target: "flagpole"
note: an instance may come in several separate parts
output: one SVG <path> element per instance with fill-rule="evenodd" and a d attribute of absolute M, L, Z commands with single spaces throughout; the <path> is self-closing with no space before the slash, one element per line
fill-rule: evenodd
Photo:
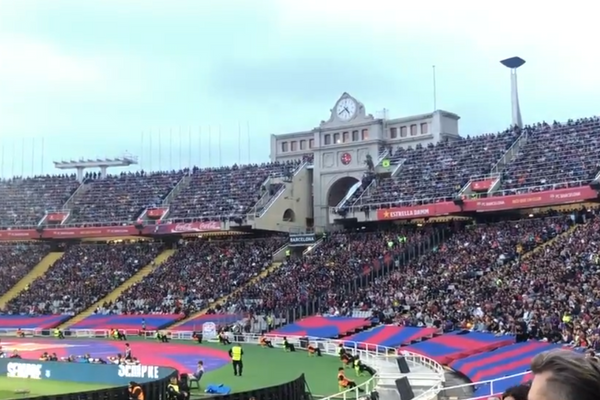
<path fill-rule="evenodd" d="M 199 152 L 198 163 L 198 167 L 202 168 L 202 159 L 203 155 L 202 142 L 202 130 L 201 126 L 199 126 L 198 133 L 198 146 Z"/>
<path fill-rule="evenodd" d="M 162 144 L 161 146 L 162 138 L 162 132 L 160 128 L 159 127 L 158 134 L 158 170 L 161 171 L 162 171 Z"/>
<path fill-rule="evenodd" d="M 208 167 L 212 167 L 212 130 L 210 125 L 209 124 L 208 131 Z"/>
<path fill-rule="evenodd" d="M 436 74 L 436 67 L 434 64 L 432 67 L 432 78 L 433 98 L 433 111 L 435 112 L 437 109 L 437 93 Z"/>
<path fill-rule="evenodd" d="M 15 174 L 15 161 L 16 145 L 16 141 L 13 140 L 12 144 L 11 163 L 11 177 L 14 178 Z"/>
<path fill-rule="evenodd" d="M 179 170 L 181 170 L 183 165 L 183 159 L 182 152 L 183 150 L 182 146 L 183 146 L 182 142 L 183 134 L 181 126 L 179 128 Z"/>
<path fill-rule="evenodd" d="M 169 131 L 169 170 L 172 170 L 173 168 L 173 135 L 172 128 L 170 128 Z"/>
<path fill-rule="evenodd" d="M 145 135 L 144 131 L 141 132 L 140 145 L 141 146 L 140 153 L 140 169 L 144 170 L 144 163 L 145 159 L 144 150 L 144 143 Z"/>
<path fill-rule="evenodd" d="M 21 159 L 21 177 L 24 177 L 25 175 L 25 138 L 22 139 Z"/>
<path fill-rule="evenodd" d="M 246 124 L 247 126 L 247 148 L 248 152 L 247 156 L 248 160 L 248 164 L 252 163 L 251 162 L 251 152 L 250 133 L 250 125 L 248 120 Z"/>
<path fill-rule="evenodd" d="M 5 156 L 5 145 L 3 141 L 1 144 L 0 167 L 0 178 L 4 178 L 4 174 Z"/>
<path fill-rule="evenodd" d="M 149 132 L 149 141 L 148 139 L 149 145 L 149 170 L 152 171 L 153 169 L 153 156 L 152 129 L 150 129 Z"/>
<path fill-rule="evenodd" d="M 42 137 L 41 148 L 41 161 L 40 170 L 40 174 L 43 175 L 44 169 L 44 164 L 45 146 L 45 141 L 44 137 Z"/>
<path fill-rule="evenodd" d="M 219 166 L 220 168 L 223 164 L 222 163 L 222 150 L 221 146 L 222 130 L 221 125 L 219 125 L 218 138 L 218 154 L 219 160 L 218 158 Z"/>
<path fill-rule="evenodd" d="M 35 137 L 32 137 L 31 159 L 31 176 L 33 177 L 35 174 Z"/>
<path fill-rule="evenodd" d="M 238 120 L 238 164 L 241 164 L 242 160 L 242 144 L 241 146 L 242 138 L 241 128 L 241 124 Z"/>
<path fill-rule="evenodd" d="M 188 166 L 186 166 L 190 169 L 193 168 L 192 153 L 192 128 L 190 125 L 189 129 L 188 140 Z"/>

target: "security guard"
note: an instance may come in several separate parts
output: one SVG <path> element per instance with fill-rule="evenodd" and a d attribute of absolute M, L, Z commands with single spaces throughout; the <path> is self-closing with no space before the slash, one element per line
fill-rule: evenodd
<path fill-rule="evenodd" d="M 140 385 L 134 381 L 130 381 L 128 390 L 129 392 L 129 396 L 130 400 L 144 400 L 144 394 L 142 389 Z"/>
<path fill-rule="evenodd" d="M 63 332 L 59 329 L 57 328 L 55 328 L 53 333 L 55 338 L 60 339 L 65 339 Z"/>
<path fill-rule="evenodd" d="M 176 376 L 170 378 L 170 382 L 167 387 L 167 395 L 169 400 L 179 400 L 183 397 L 182 393 L 179 388 L 178 381 Z"/>
<path fill-rule="evenodd" d="M 244 353 L 242 348 L 239 344 L 235 344 L 229 351 L 229 355 L 232 360 L 234 376 L 242 376 L 243 368 L 243 363 L 242 358 Z"/>
<path fill-rule="evenodd" d="M 285 252 L 285 257 L 289 259 L 291 255 L 291 251 L 290 249 L 286 249 Z"/>

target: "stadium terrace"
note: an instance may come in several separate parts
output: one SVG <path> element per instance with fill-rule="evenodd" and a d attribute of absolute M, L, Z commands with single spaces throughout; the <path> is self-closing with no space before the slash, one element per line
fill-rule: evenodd
<path fill-rule="evenodd" d="M 516 126 L 499 133 L 464 138 L 459 135 L 457 115 L 444 111 L 395 119 L 375 119 L 360 101 L 344 93 L 316 129 L 271 136 L 272 159 L 268 163 L 213 169 L 192 168 L 173 172 L 134 172 L 109 175 L 110 166 L 136 163 L 135 158 L 56 163 L 59 169 L 75 169 L 77 173 L 0 180 L 0 269 L 0 335 L 48 335 L 54 328 L 72 337 L 109 336 L 112 328 L 137 337 L 163 332 L 169 339 L 198 340 L 200 334 L 213 335 L 223 331 L 257 336 L 268 332 L 274 339 L 308 337 L 319 338 L 329 346 L 336 340 L 358 351 L 377 345 L 455 370 L 464 382 L 481 382 L 469 388 L 471 397 L 492 396 L 529 378 L 529 363 L 536 354 L 559 347 L 581 352 L 600 352 L 600 277 L 598 198 L 600 171 L 600 119 L 593 117 L 569 121 Z M 338 114 L 337 104 L 353 104 L 351 116 Z"/>

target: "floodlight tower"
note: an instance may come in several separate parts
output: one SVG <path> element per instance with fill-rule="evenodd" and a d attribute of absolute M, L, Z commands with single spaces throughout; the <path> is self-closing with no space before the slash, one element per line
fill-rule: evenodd
<path fill-rule="evenodd" d="M 511 70 L 511 91 L 512 113 L 512 122 L 513 126 L 517 126 L 522 129 L 522 120 L 518 96 L 517 71 L 518 68 L 525 64 L 525 60 L 519 57 L 512 57 L 507 59 L 500 61 L 503 65 Z"/>

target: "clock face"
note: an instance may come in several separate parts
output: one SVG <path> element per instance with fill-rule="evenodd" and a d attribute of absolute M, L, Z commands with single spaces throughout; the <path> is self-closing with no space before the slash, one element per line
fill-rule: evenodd
<path fill-rule="evenodd" d="M 343 121 L 348 121 L 353 118 L 356 112 L 357 108 L 356 103 L 350 98 L 342 98 L 338 103 L 336 107 L 336 114 L 339 119 Z"/>
<path fill-rule="evenodd" d="M 347 153 L 343 153 L 341 157 L 341 160 L 342 164 L 347 165 L 351 163 L 352 159 L 352 158 L 351 154 Z"/>

